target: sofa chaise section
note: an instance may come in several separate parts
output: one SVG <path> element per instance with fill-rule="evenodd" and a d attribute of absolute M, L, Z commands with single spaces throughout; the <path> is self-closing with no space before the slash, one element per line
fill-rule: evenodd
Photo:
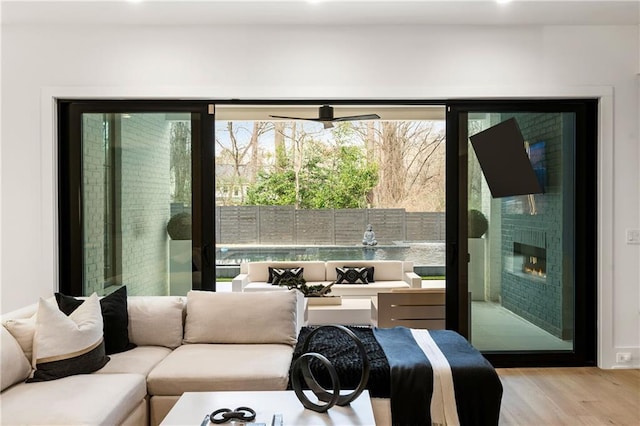
<path fill-rule="evenodd" d="M 143 425 L 147 422 L 146 377 L 139 374 L 82 374 L 49 381 L 33 383 L 19 383 L 0 393 L 0 403 L 2 410 L 1 424 L 6 425 Z"/>

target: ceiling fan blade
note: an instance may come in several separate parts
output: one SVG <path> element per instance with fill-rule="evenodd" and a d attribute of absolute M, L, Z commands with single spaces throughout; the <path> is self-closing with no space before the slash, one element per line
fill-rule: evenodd
<path fill-rule="evenodd" d="M 295 117 L 281 116 L 273 115 L 269 115 L 269 117 L 276 118 L 284 119 L 297 120 L 317 120 L 317 118 L 309 118 Z"/>
<path fill-rule="evenodd" d="M 364 115 L 358 115 L 352 116 L 338 117 L 333 119 L 333 121 L 350 121 L 365 120 L 380 119 L 380 116 L 376 114 L 366 114 Z"/>
<path fill-rule="evenodd" d="M 306 120 L 322 122 L 326 128 L 324 129 L 333 127 L 332 122 L 349 121 L 365 120 L 380 119 L 380 116 L 376 114 L 368 114 L 349 116 L 339 117 L 333 118 L 333 108 L 325 105 L 320 110 L 320 117 L 316 118 L 293 117 L 287 116 L 269 115 L 269 117 L 274 118 L 293 120 Z"/>

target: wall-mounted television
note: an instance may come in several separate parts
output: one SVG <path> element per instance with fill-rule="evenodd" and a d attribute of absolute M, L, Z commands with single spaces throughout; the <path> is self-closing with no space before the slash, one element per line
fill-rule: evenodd
<path fill-rule="evenodd" d="M 516 120 L 511 118 L 474 135 L 470 137 L 471 142 L 492 195 L 494 198 L 543 193 L 543 188 L 533 167 L 525 146 L 525 142 Z M 544 142 L 540 146 L 529 146 L 529 151 L 533 147 L 535 156 L 544 159 Z M 539 172 L 543 177 L 545 172 L 542 168 Z"/>

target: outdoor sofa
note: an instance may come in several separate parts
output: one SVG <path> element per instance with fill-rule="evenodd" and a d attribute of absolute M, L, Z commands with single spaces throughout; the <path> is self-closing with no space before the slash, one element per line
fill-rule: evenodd
<path fill-rule="evenodd" d="M 236 292 L 263 291 L 284 291 L 288 288 L 269 282 L 270 268 L 285 269 L 303 268 L 302 275 L 307 285 L 328 284 L 335 283 L 331 288 L 331 295 L 349 298 L 363 298 L 375 296 L 380 292 L 386 292 L 400 288 L 421 288 L 422 281 L 420 276 L 413 272 L 413 262 L 407 261 L 383 260 L 371 261 L 333 260 L 329 261 L 262 261 L 240 263 L 240 273 L 232 280 L 232 291 Z M 336 283 L 339 268 L 370 268 L 368 277 L 373 276 L 373 281 L 369 280 L 365 283 Z"/>

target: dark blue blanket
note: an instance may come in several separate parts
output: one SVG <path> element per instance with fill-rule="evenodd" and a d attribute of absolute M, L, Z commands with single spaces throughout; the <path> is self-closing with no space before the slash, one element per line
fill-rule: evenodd
<path fill-rule="evenodd" d="M 430 401 L 433 384 L 430 364 L 411 336 L 410 330 L 402 327 L 391 329 L 374 329 L 363 327 L 349 327 L 364 344 L 371 368 L 367 389 L 372 397 L 391 398 L 393 425 L 430 425 Z M 452 331 L 432 330 L 431 335 L 451 365 L 458 413 L 461 425 L 498 425 L 502 389 L 502 385 L 494 369 L 483 356 L 460 335 Z M 317 332 L 309 346 L 309 351 L 321 353 L 331 361 L 338 373 L 342 389 L 354 389 L 358 384 L 362 365 L 356 345 L 343 333 L 333 328 L 326 328 Z M 310 365 L 317 382 L 326 387 L 330 386 L 330 377 L 320 363 Z M 307 336 L 316 327 L 304 327 L 301 331 L 294 353 L 293 362 L 302 354 L 302 345 Z"/>
<path fill-rule="evenodd" d="M 431 425 L 430 404 L 433 387 L 433 376 L 430 362 L 413 338 L 410 328 L 396 327 L 389 329 L 374 329 L 373 334 L 385 353 L 390 365 L 390 391 L 392 418 L 394 425 Z M 461 425 L 498 425 L 502 389 L 502 385 L 494 369 L 488 361 L 459 334 L 449 330 L 429 330 L 430 335 L 446 358 L 451 368 L 458 415 Z"/>

